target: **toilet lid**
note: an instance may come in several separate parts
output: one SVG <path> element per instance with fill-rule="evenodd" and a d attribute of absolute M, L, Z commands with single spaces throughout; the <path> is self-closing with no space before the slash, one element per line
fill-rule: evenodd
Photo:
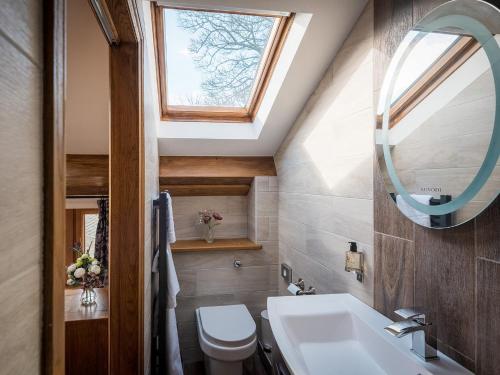
<path fill-rule="evenodd" d="M 255 336 L 256 326 L 254 321 L 245 305 L 241 304 L 239 305 L 219 306 L 203 307 L 199 308 L 199 314 L 203 331 L 206 337 L 217 343 L 232 346 L 241 346 L 253 340 Z"/>

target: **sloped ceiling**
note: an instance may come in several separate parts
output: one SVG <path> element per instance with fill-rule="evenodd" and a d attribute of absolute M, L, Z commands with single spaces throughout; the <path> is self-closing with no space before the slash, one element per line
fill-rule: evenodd
<path fill-rule="evenodd" d="M 216 133 L 185 122 L 186 129 L 181 136 L 177 136 L 164 127 L 175 126 L 166 122 L 158 122 L 159 148 L 160 155 L 194 155 L 249 156 L 253 155 L 268 156 L 274 155 L 282 141 L 300 113 L 306 102 L 313 92 L 361 13 L 367 2 L 366 0 L 299 0 L 279 1 L 257 0 L 170 0 L 168 4 L 199 7 L 234 8 L 292 12 L 310 15 L 310 20 L 283 82 L 260 133 L 253 139 L 245 139 L 241 136 L 236 136 L 232 139 L 226 137 L 218 137 Z M 244 125 L 218 125 L 223 126 L 246 126 Z"/>
<path fill-rule="evenodd" d="M 160 121 L 158 116 L 159 154 L 167 155 L 273 156 L 307 101 L 314 91 L 366 4 L 367 0 L 297 0 L 279 1 L 257 0 L 170 0 L 168 4 L 209 8 L 218 7 L 292 12 L 307 15 L 309 21 L 267 117 L 260 131 L 253 136 L 218 137 L 216 133 L 211 133 L 208 127 L 201 131 L 189 123 L 184 124 L 188 130 L 182 137 L 172 137 L 168 128 L 171 124 Z M 71 0 L 68 5 L 68 88 L 67 95 L 66 140 L 67 152 L 75 154 L 107 154 L 109 135 L 109 61 L 107 44 L 86 0 Z M 146 27 L 146 46 L 153 44 L 150 28 Z M 247 126 L 241 124 L 233 125 L 226 124 L 221 127 Z M 144 0 L 145 10 L 149 10 L 149 2 Z M 154 72 L 150 72 L 150 79 L 156 79 Z M 154 66 L 154 60 L 145 74 Z"/>

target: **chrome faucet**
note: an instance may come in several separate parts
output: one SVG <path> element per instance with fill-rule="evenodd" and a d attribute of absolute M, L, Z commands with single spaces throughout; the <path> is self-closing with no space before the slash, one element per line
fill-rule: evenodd
<path fill-rule="evenodd" d="M 299 277 L 298 282 L 294 283 L 300 290 L 297 292 L 297 296 L 308 295 L 312 295 L 316 294 L 316 290 L 314 287 L 310 286 L 307 291 L 306 289 L 305 291 L 305 283 L 303 279 Z"/>
<path fill-rule="evenodd" d="M 431 323 L 427 322 L 426 317 L 424 313 L 410 308 L 403 308 L 395 311 L 395 313 L 403 318 L 403 321 L 396 322 L 384 328 L 387 332 L 396 337 L 400 338 L 410 334 L 412 335 L 412 352 L 414 353 L 426 361 L 438 359 L 436 348 L 426 344 L 426 337 L 429 333 Z"/>
<path fill-rule="evenodd" d="M 307 289 L 309 290 L 301 290 L 297 292 L 298 297 L 299 296 L 304 295 L 315 295 L 316 293 L 316 288 L 315 288 L 311 286 Z"/>

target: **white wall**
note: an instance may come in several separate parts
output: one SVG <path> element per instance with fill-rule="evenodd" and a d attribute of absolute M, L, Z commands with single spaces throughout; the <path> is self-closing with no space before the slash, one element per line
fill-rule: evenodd
<path fill-rule="evenodd" d="M 72 0 L 67 2 L 67 85 L 65 115 L 66 154 L 108 154 L 109 146 L 110 111 L 109 64 L 109 47 L 90 6 L 88 0 Z"/>
<path fill-rule="evenodd" d="M 275 156 L 279 182 L 279 246 L 280 262 L 287 262 L 293 269 L 294 280 L 302 276 L 308 285 L 314 285 L 320 293 L 348 292 L 373 306 L 373 142 L 374 112 L 372 88 L 373 74 L 372 50 L 373 44 L 373 6 L 370 1 L 336 57 Z M 363 284 L 357 282 L 355 276 L 344 271 L 344 253 L 348 248 L 347 241 L 357 241 L 360 250 L 366 254 L 365 261 L 366 276 Z M 280 279 L 280 291 L 284 294 L 287 285 Z"/>

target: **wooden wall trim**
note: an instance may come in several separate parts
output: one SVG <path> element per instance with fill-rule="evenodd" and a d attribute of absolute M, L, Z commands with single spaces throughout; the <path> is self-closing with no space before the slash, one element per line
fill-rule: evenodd
<path fill-rule="evenodd" d="M 219 157 L 161 156 L 160 160 L 159 183 L 161 190 L 169 190 L 172 195 L 182 196 L 205 195 L 231 196 L 247 194 L 255 176 L 276 176 L 276 170 L 273 157 Z M 67 155 L 67 195 L 103 195 L 108 194 L 108 155 Z"/>
<path fill-rule="evenodd" d="M 44 3 L 43 25 L 44 65 L 43 117 L 44 137 L 44 209 L 43 294 L 42 357 L 42 366 L 41 373 L 49 375 L 63 375 L 65 371 L 65 328 L 64 324 L 65 254 L 65 169 L 64 146 L 65 48 L 65 0 L 49 0 Z"/>
<path fill-rule="evenodd" d="M 130 375 L 144 374 L 144 269 L 143 265 L 144 251 L 144 147 L 143 124 L 143 54 L 142 33 L 135 1 L 107 0 L 108 9 L 117 29 L 121 44 L 110 46 L 111 126 L 110 141 L 110 258 L 109 273 L 110 277 L 109 316 L 109 366 L 111 374 Z"/>

